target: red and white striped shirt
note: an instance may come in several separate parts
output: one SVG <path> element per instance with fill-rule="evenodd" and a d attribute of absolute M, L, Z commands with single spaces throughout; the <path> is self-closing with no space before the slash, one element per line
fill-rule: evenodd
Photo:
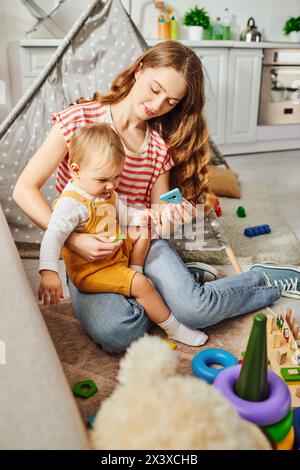
<path fill-rule="evenodd" d="M 150 208 L 150 201 L 151 191 L 155 183 L 158 176 L 170 170 L 175 165 L 169 155 L 167 146 L 161 136 L 154 130 L 148 127 L 146 134 L 145 140 L 138 152 L 132 152 L 125 148 L 126 155 L 124 168 L 120 180 L 120 184 L 116 190 L 121 197 L 127 197 L 127 203 L 131 205 L 143 205 Z M 53 123 L 58 123 L 69 146 L 73 134 L 76 129 L 81 126 L 86 126 L 102 122 L 107 122 L 113 126 L 113 123 L 110 110 L 110 106 L 93 101 L 92 102 L 74 105 L 60 112 L 52 113 L 52 119 Z M 71 177 L 69 170 L 69 155 L 67 155 L 57 168 L 56 175 L 56 190 L 60 194 Z"/>

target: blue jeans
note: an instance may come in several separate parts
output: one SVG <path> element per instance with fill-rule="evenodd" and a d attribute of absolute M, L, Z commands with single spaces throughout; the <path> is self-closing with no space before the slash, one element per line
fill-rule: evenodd
<path fill-rule="evenodd" d="M 263 274 L 253 271 L 221 279 L 200 285 L 195 282 L 193 277 L 175 250 L 167 240 L 158 239 L 152 241 L 145 265 L 144 271 L 146 276 L 150 278 L 175 317 L 183 324 L 194 329 L 207 327 L 228 318 L 250 312 L 269 305 L 279 298 L 281 291 L 279 287 L 266 287 Z M 82 326 L 89 336 L 106 351 L 112 353 L 118 353 L 124 350 L 135 340 L 144 334 L 153 325 L 145 313 L 143 307 L 136 302 L 134 298 L 125 297 L 119 294 L 108 293 L 92 294 L 79 292 L 69 280 L 68 284 L 73 308 Z"/>

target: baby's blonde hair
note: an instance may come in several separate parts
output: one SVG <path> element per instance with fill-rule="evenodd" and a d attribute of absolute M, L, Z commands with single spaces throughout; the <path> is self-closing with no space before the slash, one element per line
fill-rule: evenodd
<path fill-rule="evenodd" d="M 120 138 L 110 125 L 106 123 L 101 123 L 96 125 L 86 126 L 77 128 L 72 137 L 69 152 L 69 164 L 76 163 L 81 166 L 91 164 L 97 162 L 105 168 L 109 166 L 114 169 L 118 169 L 124 165 L 125 155 L 124 147 Z"/>

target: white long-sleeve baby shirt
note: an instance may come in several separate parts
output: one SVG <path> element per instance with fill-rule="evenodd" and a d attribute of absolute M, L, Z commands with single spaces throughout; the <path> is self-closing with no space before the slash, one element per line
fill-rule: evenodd
<path fill-rule="evenodd" d="M 69 236 L 74 230 L 79 230 L 85 226 L 89 219 L 89 213 L 85 204 L 75 198 L 69 197 L 62 197 L 63 193 L 69 191 L 76 192 L 85 198 L 93 202 L 105 201 L 105 199 L 93 197 L 75 185 L 70 181 L 66 186 L 61 196 L 56 203 L 51 216 L 47 230 L 46 230 L 41 244 L 40 255 L 39 271 L 44 270 L 50 270 L 59 273 L 59 260 L 62 247 Z M 137 226 L 141 225 L 141 218 L 143 210 L 128 206 L 119 198 L 116 192 L 114 192 L 115 198 L 116 215 L 119 222 L 120 226 Z"/>

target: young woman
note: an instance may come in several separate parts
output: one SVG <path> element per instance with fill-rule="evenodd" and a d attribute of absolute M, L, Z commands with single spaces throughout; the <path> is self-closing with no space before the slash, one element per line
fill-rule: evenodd
<path fill-rule="evenodd" d="M 193 346 L 204 345 L 208 336 L 198 330 L 193 330 L 179 323 L 154 287 L 152 282 L 143 274 L 143 268 L 150 246 L 151 239 L 148 226 L 150 218 L 156 221 L 155 215 L 149 210 L 131 212 L 131 219 L 128 226 L 127 220 L 121 221 L 128 211 L 116 192 L 124 166 L 125 154 L 121 139 L 108 123 L 99 123 L 95 125 L 78 128 L 73 135 L 69 152 L 69 164 L 72 176 L 55 205 L 41 244 L 40 255 L 40 270 L 41 278 L 38 293 L 39 300 L 43 300 L 45 305 L 59 303 L 62 295 L 62 285 L 59 275 L 59 259 L 61 253 L 65 263 L 67 275 L 75 287 L 82 292 L 93 293 L 116 293 L 135 298 L 152 321 L 162 328 L 171 339 Z M 96 234 L 102 237 L 103 241 L 115 241 L 121 234 L 121 229 L 127 231 L 122 245 L 113 257 L 92 262 L 87 261 L 63 245 L 73 231 Z M 134 239 L 129 229 L 135 227 Z"/>
<path fill-rule="evenodd" d="M 53 115 L 54 124 L 46 139 L 26 166 L 15 187 L 14 199 L 31 219 L 46 230 L 52 212 L 39 190 L 57 167 L 57 190 L 60 194 L 70 178 L 68 162 L 68 146 L 74 132 L 78 127 L 103 122 L 111 123 L 125 146 L 126 158 L 117 193 L 126 197 L 129 204 L 149 206 L 160 203 L 160 195 L 168 191 L 171 185 L 179 187 L 185 199 L 185 212 L 180 205 L 163 205 L 161 212 L 161 225 L 169 219 L 177 223 L 183 223 L 187 208 L 192 212 L 193 204 L 204 203 L 208 211 L 214 196 L 210 194 L 207 167 L 209 159 L 208 133 L 204 115 L 204 79 L 201 61 L 192 50 L 174 41 L 165 41 L 154 46 L 139 57 L 132 66 L 121 73 L 114 81 L 108 94 L 102 95 L 96 92 L 91 100 L 82 100 L 77 104 Z M 201 285 L 197 284 L 179 256 L 166 239 L 153 240 L 144 268 L 145 275 L 150 279 L 178 321 L 190 328 L 203 328 L 230 317 L 258 309 L 270 304 L 280 297 L 281 287 L 269 286 L 263 273 L 252 271 Z M 111 293 L 89 294 L 80 292 L 69 280 L 70 294 L 74 310 L 85 331 L 108 352 L 120 352 L 149 329 L 151 323 L 140 304 L 133 298 Z M 89 261 L 104 259 L 113 255 L 120 245 L 115 243 L 103 243 L 95 235 L 72 232 L 66 243 L 69 248 Z"/>

